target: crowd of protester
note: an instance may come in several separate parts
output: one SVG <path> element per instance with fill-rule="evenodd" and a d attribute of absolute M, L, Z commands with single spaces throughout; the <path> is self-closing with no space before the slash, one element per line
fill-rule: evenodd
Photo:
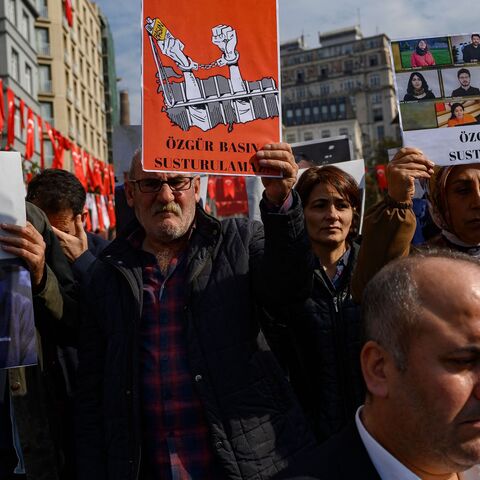
<path fill-rule="evenodd" d="M 480 165 L 437 167 L 416 148 L 402 148 L 387 167 L 388 194 L 365 213 L 361 236 L 361 193 L 353 177 L 334 166 L 310 167 L 300 176 L 289 144 L 268 144 L 255 155 L 261 166 L 281 172 L 281 178 L 263 178 L 264 191 L 260 206 L 262 222 L 239 218 L 219 220 L 206 213 L 199 202 L 199 176 L 142 171 L 140 150 L 134 155 L 125 188 L 126 202 L 136 215 L 111 243 L 84 231 L 85 191 L 74 175 L 62 170 L 47 169 L 29 182 L 26 201 L 27 227 L 1 224 L 0 247 L 22 259 L 30 271 L 39 364 L 0 371 L 0 480 L 162 480 L 465 479 L 480 479 L 480 259 Z M 416 223 L 412 199 L 417 179 L 424 184 L 436 235 L 413 247 Z"/>

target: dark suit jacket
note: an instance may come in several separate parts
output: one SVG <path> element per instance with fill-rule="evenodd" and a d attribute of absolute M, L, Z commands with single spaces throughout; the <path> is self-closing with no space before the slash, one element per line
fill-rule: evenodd
<path fill-rule="evenodd" d="M 381 479 L 373 464 L 361 439 L 355 424 L 353 420 L 349 425 L 320 446 L 320 451 L 317 460 L 317 471 L 322 473 L 317 478 L 333 480 L 381 480 Z"/>

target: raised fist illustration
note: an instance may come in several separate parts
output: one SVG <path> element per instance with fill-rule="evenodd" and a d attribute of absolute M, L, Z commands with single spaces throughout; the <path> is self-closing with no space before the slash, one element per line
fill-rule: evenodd
<path fill-rule="evenodd" d="M 218 25 L 212 29 L 212 41 L 223 53 L 222 59 L 226 62 L 223 64 L 231 64 L 237 62 L 239 55 L 236 50 L 237 40 L 237 35 L 235 30 L 231 26 L 223 25 Z"/>

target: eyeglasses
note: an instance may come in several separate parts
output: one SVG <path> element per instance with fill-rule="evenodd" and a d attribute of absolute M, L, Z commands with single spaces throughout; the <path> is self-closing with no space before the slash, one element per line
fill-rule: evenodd
<path fill-rule="evenodd" d="M 168 186 L 172 192 L 176 192 L 183 191 L 187 190 L 191 188 L 192 181 L 195 177 L 172 177 L 165 180 L 154 178 L 149 178 L 137 180 L 131 179 L 129 181 L 130 183 L 137 184 L 140 192 L 145 193 L 153 193 L 157 192 L 161 190 L 164 184 L 168 185 Z"/>

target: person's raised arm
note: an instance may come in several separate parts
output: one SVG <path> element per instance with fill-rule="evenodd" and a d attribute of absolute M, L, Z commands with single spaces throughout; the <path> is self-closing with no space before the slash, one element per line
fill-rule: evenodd
<path fill-rule="evenodd" d="M 415 148 L 406 147 L 401 149 L 387 167 L 388 194 L 386 198 L 375 205 L 366 213 L 363 225 L 362 241 L 355 270 L 352 279 L 352 293 L 356 302 L 360 303 L 364 288 L 370 279 L 385 265 L 392 260 L 408 255 L 410 251 L 410 246 L 416 227 L 416 219 L 412 207 L 412 201 L 415 190 L 415 179 L 429 178 L 433 172 L 433 163 L 423 155 L 421 151 Z"/>

